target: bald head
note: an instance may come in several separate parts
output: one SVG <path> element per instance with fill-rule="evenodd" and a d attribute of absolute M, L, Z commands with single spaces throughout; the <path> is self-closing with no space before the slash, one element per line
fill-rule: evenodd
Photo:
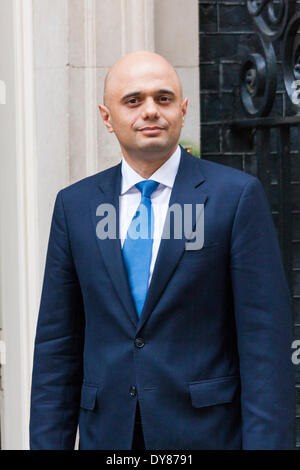
<path fill-rule="evenodd" d="M 177 73 L 173 66 L 163 57 L 156 53 L 148 51 L 137 51 L 123 57 L 112 66 L 105 77 L 103 100 L 105 106 L 109 106 L 110 97 L 114 94 L 116 88 L 122 85 L 126 82 L 130 85 L 130 80 L 133 84 L 136 74 L 143 73 L 147 74 L 147 71 L 156 71 L 159 76 L 165 75 L 172 81 L 174 86 L 179 93 L 179 95 L 182 99 L 182 86 Z"/>
<path fill-rule="evenodd" d="M 108 132 L 115 134 L 119 142 L 123 154 L 129 164 L 140 174 L 149 175 L 163 163 L 176 149 L 185 118 L 188 100 L 182 98 L 182 87 L 178 76 L 172 65 L 164 58 L 158 54 L 147 51 L 137 51 L 122 58 L 111 67 L 105 80 L 104 105 L 99 105 L 101 116 Z"/>

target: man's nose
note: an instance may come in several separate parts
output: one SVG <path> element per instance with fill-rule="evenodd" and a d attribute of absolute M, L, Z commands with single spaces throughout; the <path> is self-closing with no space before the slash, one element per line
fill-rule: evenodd
<path fill-rule="evenodd" d="M 159 117 L 159 112 L 158 107 L 153 98 L 149 97 L 149 98 L 145 100 L 144 107 L 143 106 L 142 116 L 144 119 L 148 118 L 153 119 Z"/>

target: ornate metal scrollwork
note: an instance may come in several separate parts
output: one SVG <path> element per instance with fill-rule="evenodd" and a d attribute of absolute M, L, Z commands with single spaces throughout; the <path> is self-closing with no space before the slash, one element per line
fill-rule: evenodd
<path fill-rule="evenodd" d="M 279 38 L 283 33 L 290 17 L 295 12 L 295 0 L 247 0 L 247 5 L 248 11 L 252 18 L 258 30 L 265 38 L 273 41 Z"/>
<path fill-rule="evenodd" d="M 263 51 L 263 55 L 256 52 L 249 54 L 242 63 L 240 78 L 241 100 L 244 108 L 248 116 L 255 117 L 262 117 L 266 116 L 270 113 L 275 99 L 277 83 L 276 77 L 277 75 L 276 56 L 274 51 L 273 42 L 284 34 L 281 50 L 284 81 L 287 93 L 293 104 L 295 111 L 300 111 L 300 94 L 298 89 L 300 89 L 300 40 L 297 36 L 297 32 L 300 27 L 300 12 L 295 13 L 296 8 L 296 4 L 295 0 L 247 0 L 247 8 L 256 26 Z M 295 99 L 299 95 L 299 99 Z"/>
<path fill-rule="evenodd" d="M 282 49 L 282 59 L 284 82 L 288 95 L 291 100 L 296 111 L 300 110 L 300 103 L 297 90 L 297 82 L 299 79 L 298 85 L 300 85 L 300 38 L 297 32 L 300 27 L 300 12 L 292 17 L 285 32 Z"/>
<path fill-rule="evenodd" d="M 272 44 L 261 39 L 262 48 L 264 52 L 264 56 L 258 53 L 251 53 L 243 62 L 241 70 L 240 79 L 241 99 L 246 112 L 250 116 L 257 116 L 261 117 L 267 115 L 270 111 L 272 107 L 277 85 L 277 78 L 276 57 Z"/>

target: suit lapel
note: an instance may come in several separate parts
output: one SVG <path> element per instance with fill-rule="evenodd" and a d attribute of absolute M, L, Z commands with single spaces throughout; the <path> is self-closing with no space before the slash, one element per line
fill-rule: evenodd
<path fill-rule="evenodd" d="M 91 208 L 93 224 L 96 233 L 96 226 L 100 219 L 96 214 L 97 207 L 101 204 L 110 204 L 115 208 L 116 220 L 116 237 L 111 239 L 107 238 L 103 240 L 99 239 L 96 234 L 97 244 L 109 275 L 114 285 L 117 294 L 122 302 L 131 322 L 136 327 L 138 319 L 129 286 L 127 274 L 123 261 L 120 238 L 119 237 L 119 196 L 121 192 L 121 164 L 118 165 L 104 172 L 99 174 L 98 185 L 101 192 L 97 198 L 91 202 Z"/>
<path fill-rule="evenodd" d="M 138 318 L 131 293 L 126 270 L 123 259 L 119 234 L 119 196 L 121 192 L 121 163 L 104 172 L 99 173 L 98 184 L 100 192 L 98 197 L 91 202 L 91 212 L 94 230 L 96 235 L 96 226 L 100 219 L 96 214 L 97 207 L 101 204 L 110 204 L 115 208 L 116 216 L 116 237 L 101 240 L 95 235 L 100 252 L 108 273 L 114 285 L 117 294 L 122 302 L 131 322 L 137 330 L 141 329 L 152 312 L 156 305 L 174 271 L 185 248 L 186 239 L 184 235 L 180 239 L 170 238 L 161 240 L 153 273 L 144 306 L 139 319 Z M 169 208 L 174 204 L 179 204 L 182 209 L 185 204 L 191 204 L 194 208 L 196 204 L 205 204 L 208 196 L 201 189 L 200 185 L 205 179 L 199 168 L 199 162 L 182 148 L 181 159 L 169 202 Z M 195 218 L 195 209 L 192 214 Z M 194 219 L 193 228 L 195 224 Z"/>
<path fill-rule="evenodd" d="M 138 331 L 141 329 L 153 310 L 173 273 L 185 248 L 185 244 L 187 240 L 184 235 L 179 240 L 172 237 L 165 239 L 162 238 L 156 260 L 152 277 L 143 309 L 137 327 Z M 191 204 L 195 209 L 195 204 L 205 204 L 208 196 L 203 192 L 199 186 L 205 179 L 199 168 L 199 162 L 182 148 L 181 159 L 169 202 L 169 208 L 174 204 L 179 204 L 183 210 L 185 204 Z M 193 230 L 195 227 L 195 210 L 193 210 L 194 219 L 193 222 Z"/>

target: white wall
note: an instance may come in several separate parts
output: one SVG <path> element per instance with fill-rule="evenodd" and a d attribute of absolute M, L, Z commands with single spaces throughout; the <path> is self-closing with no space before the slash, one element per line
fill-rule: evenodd
<path fill-rule="evenodd" d="M 6 345 L 6 363 L 3 367 L 3 399 L 1 405 L 1 431 L 2 449 L 21 449 L 27 447 L 30 380 L 35 318 L 34 314 L 38 306 L 38 236 L 36 167 L 35 136 L 35 117 L 33 96 L 32 35 L 31 1 L 27 0 L 25 9 L 23 0 L 0 0 L 0 79 L 6 83 L 7 90 L 6 105 L 0 105 L 0 141 L 1 145 L 0 160 L 0 213 L 1 217 L 0 242 L 0 267 L 1 311 L 3 331 L 2 337 Z"/>
<path fill-rule="evenodd" d="M 7 362 L 3 369 L 4 394 L 1 403 L 1 429 L 2 449 L 28 449 L 28 428 L 30 385 L 33 346 L 51 218 L 55 197 L 58 190 L 77 180 L 120 162 L 121 154 L 116 138 L 106 132 L 97 107 L 102 102 L 103 82 L 108 69 L 120 56 L 138 49 L 154 50 L 165 56 L 176 68 L 182 80 L 184 92 L 191 102 L 181 139 L 199 149 L 200 135 L 198 50 L 198 0 L 0 0 L 0 79 L 7 84 L 7 104 L 0 107 L 0 311 L 7 352 Z"/>
<path fill-rule="evenodd" d="M 170 61 L 177 71 L 181 79 L 183 88 L 184 95 L 188 97 L 189 101 L 187 116 L 185 121 L 185 125 L 182 131 L 181 140 L 199 152 L 200 146 L 200 103 L 199 80 L 199 24 L 198 1 L 190 0 L 155 0 L 154 7 L 155 29 L 155 51 L 166 57 Z"/>

